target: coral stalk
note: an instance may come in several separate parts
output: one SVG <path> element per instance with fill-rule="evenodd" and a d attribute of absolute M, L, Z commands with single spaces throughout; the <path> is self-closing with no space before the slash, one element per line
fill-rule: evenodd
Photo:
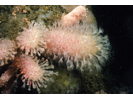
<path fill-rule="evenodd" d="M 11 78 L 15 76 L 15 73 L 14 68 L 10 68 L 8 69 L 1 75 L 0 80 L 0 87 L 2 87 L 7 84 L 7 83 Z"/>
<path fill-rule="evenodd" d="M 77 6 L 76 8 L 71 11 L 71 12 L 66 15 L 63 15 L 61 19 L 61 21 L 62 25 L 67 26 L 68 25 L 72 25 L 70 24 L 74 25 L 74 24 L 79 22 L 80 20 L 84 19 L 85 16 L 86 18 L 86 10 L 85 6 Z"/>
<path fill-rule="evenodd" d="M 15 42 L 8 39 L 5 39 L 1 38 L 0 41 L 0 66 L 3 66 L 4 64 L 8 64 L 8 60 L 13 60 L 15 56 L 15 55 L 17 52 L 16 51 L 16 47 Z"/>

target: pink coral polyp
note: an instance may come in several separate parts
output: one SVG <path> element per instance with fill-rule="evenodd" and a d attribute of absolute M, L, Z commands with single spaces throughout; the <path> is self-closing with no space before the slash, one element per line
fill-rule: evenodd
<path fill-rule="evenodd" d="M 32 55 L 37 53 L 39 54 L 43 52 L 44 52 L 45 48 L 40 46 L 42 45 L 40 44 L 44 44 L 45 46 L 45 44 L 42 40 L 43 32 L 48 29 L 45 29 L 45 25 L 44 27 L 41 23 L 39 24 L 38 24 L 33 21 L 33 22 L 29 24 L 29 29 L 24 28 L 24 31 L 20 33 L 18 34 L 20 34 L 16 39 L 18 42 L 17 43 L 21 50 L 25 50 L 25 54 L 28 55 L 30 52 L 31 54 Z"/>
<path fill-rule="evenodd" d="M 22 76 L 22 80 L 24 84 L 23 85 L 22 87 L 25 88 L 26 85 L 30 87 L 28 89 L 30 92 L 31 88 L 31 85 L 35 90 L 35 87 L 40 94 L 40 90 L 39 87 L 47 87 L 46 82 L 47 81 L 52 80 L 53 82 L 53 79 L 49 77 L 49 76 L 53 74 L 58 75 L 58 73 L 56 72 L 45 70 L 48 69 L 53 69 L 54 67 L 52 64 L 50 67 L 47 60 L 44 61 L 43 58 L 41 61 L 37 60 L 37 57 L 36 59 L 32 59 L 30 56 L 20 55 L 16 57 L 16 61 L 13 63 L 18 66 L 16 67 L 19 68 L 20 68 L 21 72 L 20 74 L 24 74 Z"/>
<path fill-rule="evenodd" d="M 51 27 L 51 30 L 45 33 L 44 41 L 45 41 L 47 45 L 46 54 L 51 55 L 52 58 L 57 61 L 57 59 L 59 64 L 60 64 L 65 62 L 68 69 L 70 68 L 73 69 L 75 65 L 76 68 L 81 70 L 82 72 L 88 67 L 90 70 L 91 71 L 95 69 L 98 71 L 101 71 L 101 66 L 103 66 L 105 61 L 108 60 L 108 57 L 110 53 L 109 49 L 110 47 L 109 39 L 108 38 L 106 34 L 104 37 L 100 34 L 103 32 L 102 29 L 98 29 L 96 28 L 92 25 L 86 25 L 86 24 L 84 21 L 82 25 L 77 24 L 69 26 L 63 26 L 58 23 L 55 23 L 55 27 Z M 49 40 L 48 42 L 45 40 Z"/>

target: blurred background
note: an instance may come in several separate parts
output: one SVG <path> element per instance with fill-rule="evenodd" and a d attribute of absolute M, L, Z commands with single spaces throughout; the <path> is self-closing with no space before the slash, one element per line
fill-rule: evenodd
<path fill-rule="evenodd" d="M 94 14 L 96 18 L 98 25 L 98 26 L 103 28 L 105 33 L 108 34 L 112 47 L 114 51 L 114 61 L 112 65 L 111 66 L 111 73 L 119 75 L 116 77 L 120 79 L 119 80 L 127 85 L 129 85 L 133 86 L 133 50 L 133 6 L 131 5 L 103 5 L 96 6 L 98 5 L 93 5 L 92 8 Z"/>

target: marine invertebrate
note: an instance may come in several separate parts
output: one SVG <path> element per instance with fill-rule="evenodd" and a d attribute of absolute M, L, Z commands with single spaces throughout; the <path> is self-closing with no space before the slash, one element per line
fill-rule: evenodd
<path fill-rule="evenodd" d="M 46 87 L 46 81 L 52 80 L 49 76 L 54 74 L 56 75 L 58 74 L 48 69 L 52 69 L 54 68 L 52 64 L 56 64 L 52 62 L 55 61 L 60 66 L 66 66 L 68 70 L 74 69 L 74 68 L 78 69 L 82 72 L 83 72 L 87 69 L 91 71 L 96 69 L 97 71 L 101 71 L 101 66 L 108 60 L 108 56 L 110 53 L 110 44 L 107 35 L 103 36 L 102 33 L 103 33 L 102 29 L 97 29 L 93 23 L 93 21 L 89 21 L 92 22 L 91 24 L 85 23 L 85 20 L 79 24 L 79 21 L 84 19 L 85 17 L 86 19 L 86 14 L 87 10 L 86 10 L 85 6 L 78 6 L 68 14 L 62 17 L 60 21 L 59 22 L 55 22 L 52 27 L 51 25 L 48 30 L 43 24 L 42 19 L 36 19 L 37 23 L 33 21 L 29 23 L 29 21 L 34 19 L 29 19 L 25 13 L 25 15 L 22 20 L 25 24 L 25 20 L 29 24 L 27 28 L 23 28 L 23 32 L 19 32 L 19 34 L 16 39 L 17 48 L 19 48 L 17 54 L 11 66 L 17 70 L 20 69 L 20 74 L 15 76 L 22 76 L 21 78 L 23 83 L 22 87 L 27 88 L 28 85 L 28 89 L 29 91 L 32 87 L 37 89 L 37 90 L 40 94 L 40 89 L 38 89 L 42 86 Z M 45 18 L 42 14 L 38 15 L 37 14 L 38 18 L 44 18 L 44 19 L 54 14 L 53 11 L 48 11 L 50 12 L 46 14 Z M 42 60 L 37 59 L 36 56 L 40 56 L 42 53 L 41 58 L 44 54 L 44 57 L 49 60 L 46 60 L 42 59 Z M 8 80 L 3 83 L 1 81 L 1 84 L 6 84 L 7 82 L 10 78 L 8 78 Z M 23 16 L 18 14 L 16 15 L 13 16 Z M 27 6 L 26 8 L 27 12 L 29 12 Z M 29 16 L 32 16 L 31 12 Z M 34 55 L 33 54 L 39 54 L 37 55 L 32 56 Z M 48 62 L 48 61 L 50 61 L 50 66 Z M 16 84 L 12 84 L 13 87 Z M 42 8 L 39 13 L 41 12 Z M 92 15 L 91 17 L 88 18 L 92 18 Z M 2 78 L 4 78 L 3 75 Z M 11 90 L 10 87 L 9 90 Z M 16 13 L 15 11 L 14 14 Z M 22 54 L 19 53 L 21 52 Z M 28 55 L 30 54 L 31 56 Z"/>
<path fill-rule="evenodd" d="M 80 22 L 78 21 L 84 19 L 85 16 L 86 18 L 86 14 L 87 8 L 86 10 L 85 6 L 78 6 L 71 11 L 71 12 L 66 15 L 63 15 L 61 19 L 61 21 L 62 25 L 66 25 L 65 26 L 73 24 L 74 26 L 74 24 Z"/>
<path fill-rule="evenodd" d="M 45 46 L 43 47 L 41 47 L 41 44 L 45 45 L 46 44 L 42 41 L 42 37 L 43 33 L 41 33 L 45 31 L 44 29 L 48 30 L 40 23 L 41 24 L 35 23 L 34 24 L 34 20 L 30 25 L 29 23 L 29 29 L 25 28 L 24 27 L 24 31 L 22 33 L 18 33 L 20 34 L 16 39 L 18 42 L 17 43 L 21 50 L 25 50 L 25 54 L 28 55 L 30 52 L 31 54 L 32 55 L 37 53 L 39 54 L 43 52 L 44 52 L 45 48 Z"/>
<path fill-rule="evenodd" d="M 75 65 L 76 69 L 80 69 L 82 71 L 84 70 L 85 66 L 88 66 L 90 70 L 96 68 L 97 71 L 100 71 L 102 66 L 107 59 L 108 61 L 108 56 L 110 53 L 110 45 L 109 40 L 107 35 L 103 36 L 101 34 L 103 33 L 102 29 L 98 29 L 92 25 L 86 25 L 83 21 L 83 24 L 82 25 L 76 24 L 72 26 L 63 26 L 58 23 L 55 23 L 55 27 L 51 27 L 51 30 L 45 33 L 44 43 L 45 41 L 47 45 L 46 54 L 53 56 L 53 60 L 58 59 L 58 62 L 59 64 L 65 62 L 68 69 L 74 68 Z M 45 40 L 49 40 L 48 42 Z"/>
<path fill-rule="evenodd" d="M 0 41 L 0 66 L 4 66 L 3 65 L 8 63 L 8 60 L 13 60 L 14 59 L 14 55 L 18 52 L 16 52 L 16 47 L 15 42 L 8 39 L 1 38 Z"/>
<path fill-rule="evenodd" d="M 15 74 L 16 74 L 14 70 L 16 69 L 10 67 L 10 68 L 3 73 L 0 78 L 0 87 L 2 87 L 7 84 L 7 83 L 11 78 L 15 76 Z"/>
<path fill-rule="evenodd" d="M 49 77 L 49 76 L 53 74 L 58 75 L 58 72 L 48 71 L 45 69 L 53 69 L 54 67 L 52 64 L 51 67 L 48 63 L 48 61 L 43 59 L 40 61 L 36 59 L 38 58 L 34 59 L 33 59 L 29 56 L 23 55 L 18 55 L 16 58 L 15 62 L 14 60 L 14 65 L 21 70 L 21 73 L 19 75 L 23 74 L 21 78 L 22 78 L 23 83 L 24 83 L 22 87 L 25 88 L 26 85 L 30 86 L 29 87 L 28 89 L 30 92 L 31 88 L 31 84 L 34 89 L 36 88 L 39 94 L 40 92 L 39 87 L 44 86 L 45 88 L 46 86 L 47 88 L 46 81 L 53 81 L 53 79 Z"/>

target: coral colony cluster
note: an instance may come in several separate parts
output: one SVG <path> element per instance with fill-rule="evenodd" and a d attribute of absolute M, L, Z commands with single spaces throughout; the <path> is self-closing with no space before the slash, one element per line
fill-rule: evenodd
<path fill-rule="evenodd" d="M 48 30 L 44 24 L 42 22 L 38 23 L 34 21 L 30 22 L 28 28 L 23 28 L 24 31 L 17 33 L 19 34 L 16 39 L 17 40 L 12 40 L 0 38 L 0 65 L 1 67 L 7 64 L 8 64 L 9 61 L 12 62 L 6 71 L 1 75 L 0 80 L 0 87 L 1 87 L 5 86 L 12 77 L 17 76 L 15 77 L 20 77 L 21 75 L 21 79 L 23 83 L 23 87 L 24 89 L 27 85 L 30 92 L 31 88 L 36 89 L 37 89 L 38 93 L 40 93 L 40 87 L 47 87 L 47 81 L 54 81 L 50 76 L 54 74 L 56 75 L 60 74 L 51 70 L 55 68 L 54 67 L 53 61 L 54 62 L 58 63 L 58 66 L 65 66 L 69 70 L 77 69 L 78 70 L 82 73 L 86 70 L 89 72 L 96 70 L 99 72 L 102 70 L 102 67 L 108 59 L 110 54 L 110 45 L 109 40 L 107 35 L 104 36 L 102 35 L 103 31 L 92 24 L 86 24 L 84 18 L 88 17 L 87 10 L 84 6 L 78 6 L 66 15 L 63 15 L 60 21 L 55 22 L 52 27 L 51 26 Z M 41 59 L 37 58 L 41 56 Z"/>

